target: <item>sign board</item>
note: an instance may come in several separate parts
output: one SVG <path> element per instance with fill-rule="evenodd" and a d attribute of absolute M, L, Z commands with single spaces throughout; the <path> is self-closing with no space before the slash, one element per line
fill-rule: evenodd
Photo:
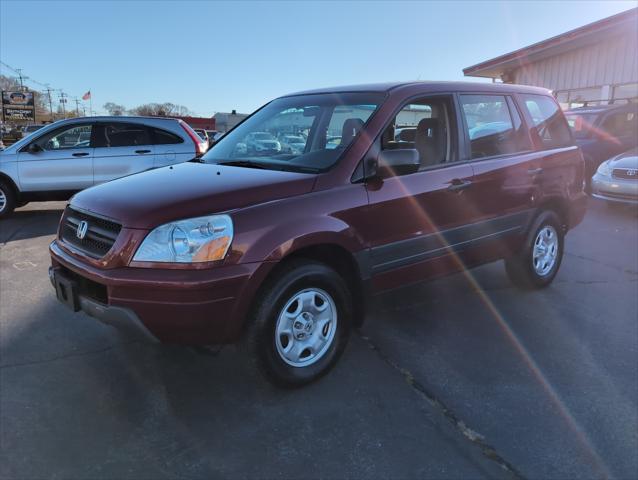
<path fill-rule="evenodd" d="M 2 91 L 2 110 L 4 121 L 12 120 L 27 121 L 35 122 L 35 94 L 33 92 Z"/>

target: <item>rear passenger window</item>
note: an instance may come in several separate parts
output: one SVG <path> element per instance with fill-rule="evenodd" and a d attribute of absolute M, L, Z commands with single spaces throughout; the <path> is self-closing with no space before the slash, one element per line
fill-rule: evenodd
<path fill-rule="evenodd" d="M 152 128 L 153 143 L 157 145 L 172 144 L 177 144 L 182 143 L 185 141 L 177 135 L 167 131 L 159 129 Z"/>
<path fill-rule="evenodd" d="M 466 123 L 467 132 L 470 142 L 472 159 L 508 154 L 529 150 L 531 148 L 528 137 L 523 127 L 520 117 L 515 109 L 510 110 L 506 97 L 495 95 L 460 95 L 461 104 Z"/>
<path fill-rule="evenodd" d="M 148 131 L 146 127 L 142 125 L 121 123 L 113 123 L 104 126 L 104 142 L 106 147 L 119 147 L 132 146 L 147 145 L 151 144 Z"/>
<path fill-rule="evenodd" d="M 542 95 L 528 94 L 524 94 L 520 96 L 531 118 L 535 127 L 540 141 L 545 149 L 564 147 L 572 145 L 572 139 L 568 125 L 557 103 L 552 98 Z"/>

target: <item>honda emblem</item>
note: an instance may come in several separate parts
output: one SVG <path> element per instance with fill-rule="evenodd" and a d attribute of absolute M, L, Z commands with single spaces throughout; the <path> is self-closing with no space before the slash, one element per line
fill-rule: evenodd
<path fill-rule="evenodd" d="M 81 221 L 80 221 L 77 227 L 76 233 L 76 237 L 81 240 L 85 238 L 88 228 L 88 222 L 87 222 L 83 220 Z"/>

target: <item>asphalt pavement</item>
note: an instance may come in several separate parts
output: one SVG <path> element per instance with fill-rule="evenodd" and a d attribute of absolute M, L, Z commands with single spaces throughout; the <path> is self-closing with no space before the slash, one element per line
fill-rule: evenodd
<path fill-rule="evenodd" d="M 134 341 L 84 315 L 73 314 L 57 302 L 47 276 L 49 243 L 53 238 L 64 203 L 30 204 L 0 223 L 0 479 L 57 478 L 448 478 L 638 478 L 638 213 L 633 208 L 610 208 L 592 199 L 584 222 L 568 235 L 564 262 L 554 284 L 544 291 L 521 292 L 510 285 L 500 262 L 439 280 L 389 293 L 375 300 L 364 327 L 354 335 L 345 355 L 332 373 L 314 385 L 295 391 L 276 390 L 253 372 L 239 350 L 231 346 L 206 354 L 182 347 L 154 346 Z"/>

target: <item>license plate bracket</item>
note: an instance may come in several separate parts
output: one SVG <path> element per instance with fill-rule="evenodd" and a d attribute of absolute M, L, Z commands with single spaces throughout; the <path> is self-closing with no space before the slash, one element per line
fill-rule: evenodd
<path fill-rule="evenodd" d="M 58 271 L 54 271 L 54 282 L 57 299 L 75 312 L 79 311 L 80 309 L 78 297 L 78 283 Z"/>

